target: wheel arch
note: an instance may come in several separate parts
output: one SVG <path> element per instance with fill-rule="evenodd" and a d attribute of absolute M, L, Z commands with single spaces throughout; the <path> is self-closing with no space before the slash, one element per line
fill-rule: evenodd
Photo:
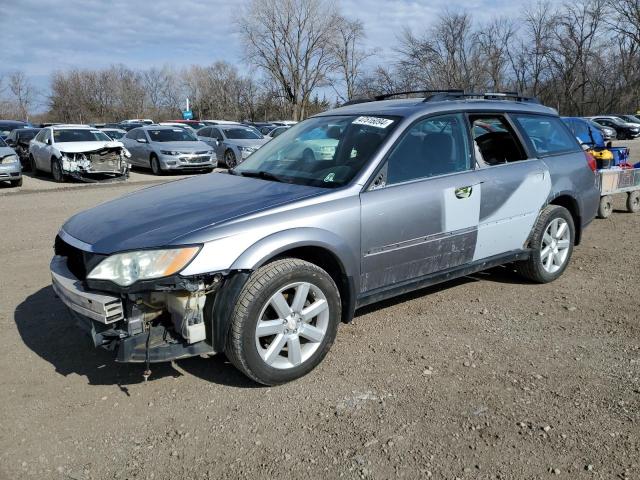
<path fill-rule="evenodd" d="M 288 230 L 271 235 L 257 242 L 240 255 L 232 265 L 231 270 L 253 271 L 265 264 L 280 258 L 290 257 L 308 261 L 324 269 L 334 280 L 339 289 L 342 301 L 342 320 L 346 322 L 351 320 L 355 307 L 357 289 L 355 280 L 358 276 L 358 263 L 351 249 L 342 238 L 329 231 L 315 228 L 301 228 Z"/>
<path fill-rule="evenodd" d="M 582 224 L 579 205 L 575 197 L 570 194 L 565 192 L 566 193 L 561 193 L 552 198 L 548 203 L 550 205 L 557 205 L 566 208 L 570 213 L 573 220 L 575 231 L 575 236 L 574 245 L 580 245 L 582 234 Z"/>

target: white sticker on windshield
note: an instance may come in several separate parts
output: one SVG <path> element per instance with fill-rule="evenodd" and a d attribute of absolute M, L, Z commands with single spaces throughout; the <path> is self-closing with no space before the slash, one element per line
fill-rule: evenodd
<path fill-rule="evenodd" d="M 94 134 L 96 134 L 103 133 L 101 131 L 97 130 L 91 130 L 90 132 Z"/>
<path fill-rule="evenodd" d="M 178 128 L 174 129 L 172 129 L 172 131 L 180 133 L 181 131 L 182 133 L 182 129 Z"/>
<path fill-rule="evenodd" d="M 379 128 L 386 128 L 394 122 L 394 120 L 384 118 L 367 116 L 362 116 L 354 120 L 353 124 L 365 125 L 374 127 Z"/>

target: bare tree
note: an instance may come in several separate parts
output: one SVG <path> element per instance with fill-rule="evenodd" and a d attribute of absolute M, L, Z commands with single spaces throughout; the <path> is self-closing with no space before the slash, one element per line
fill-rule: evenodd
<path fill-rule="evenodd" d="M 351 20 L 343 17 L 339 19 L 337 30 L 337 35 L 333 40 L 331 45 L 332 51 L 336 61 L 337 77 L 333 84 L 334 89 L 340 100 L 344 101 L 353 99 L 356 92 L 356 87 L 359 80 L 363 73 L 363 64 L 373 53 L 362 48 L 361 44 L 365 37 L 364 28 L 362 22 L 358 20 Z"/>
<path fill-rule="evenodd" d="M 8 84 L 9 89 L 16 101 L 20 117 L 28 121 L 31 106 L 35 103 L 36 92 L 35 88 L 26 77 L 24 73 L 20 71 L 17 71 L 10 74 Z"/>
<path fill-rule="evenodd" d="M 326 83 L 329 72 L 335 67 L 335 61 L 331 50 L 332 40 L 336 34 L 340 19 L 335 5 L 329 0 L 253 0 L 248 3 L 237 23 L 244 42 L 247 58 L 250 63 L 259 67 L 276 82 L 286 97 L 292 108 L 292 115 L 295 120 L 303 119 L 312 94 L 316 88 Z"/>

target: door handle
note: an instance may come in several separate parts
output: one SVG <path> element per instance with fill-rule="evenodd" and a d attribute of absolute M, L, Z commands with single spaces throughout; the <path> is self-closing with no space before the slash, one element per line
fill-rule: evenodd
<path fill-rule="evenodd" d="M 455 189 L 455 196 L 459 199 L 469 198 L 471 195 L 473 191 L 473 187 L 471 186 L 467 186 L 463 187 L 459 187 Z"/>

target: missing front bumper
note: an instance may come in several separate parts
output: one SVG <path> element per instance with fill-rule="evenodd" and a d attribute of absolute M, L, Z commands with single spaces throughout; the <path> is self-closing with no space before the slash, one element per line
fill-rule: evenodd
<path fill-rule="evenodd" d="M 127 296 L 121 297 L 105 292 L 87 290 L 81 281 L 68 270 L 66 257 L 56 255 L 50 264 L 53 289 L 62 302 L 70 309 L 76 319 L 78 325 L 90 338 L 94 346 L 117 352 L 116 357 L 117 362 L 144 362 L 146 358 L 146 345 L 147 337 L 150 331 L 149 362 L 162 362 L 176 360 L 198 355 L 215 353 L 211 343 L 206 340 L 204 322 L 197 325 L 185 324 L 185 328 L 176 330 L 176 326 L 172 323 L 177 315 L 184 315 L 185 319 L 194 319 L 185 315 L 192 311 L 181 306 L 186 302 L 188 307 L 188 293 L 175 294 L 175 298 L 166 305 L 167 311 L 149 310 L 144 304 L 131 301 Z M 202 330 L 202 335 L 197 340 L 193 338 L 193 329 L 197 331 Z M 154 295 L 173 295 L 159 292 Z"/>

